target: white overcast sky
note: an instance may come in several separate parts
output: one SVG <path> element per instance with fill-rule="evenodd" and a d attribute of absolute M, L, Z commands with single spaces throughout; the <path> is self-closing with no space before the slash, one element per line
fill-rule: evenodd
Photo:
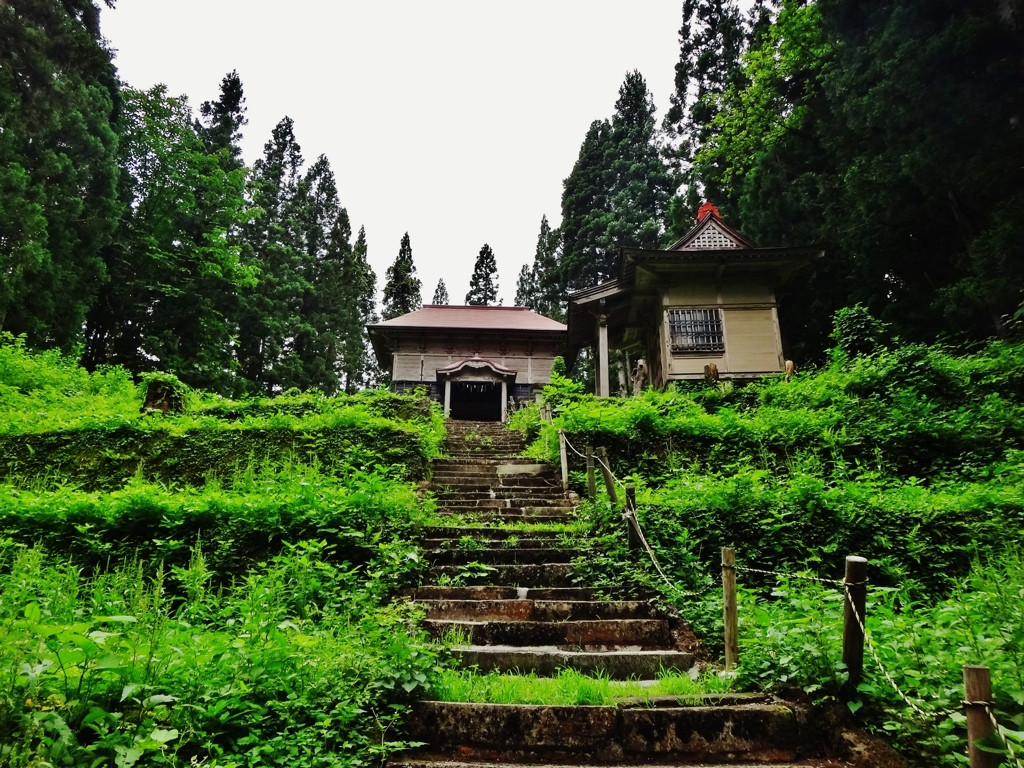
<path fill-rule="evenodd" d="M 452 303 L 462 303 L 476 255 L 486 241 L 496 253 L 501 298 L 511 305 L 520 266 L 532 262 L 542 213 L 555 225 L 559 224 L 562 181 L 571 170 L 590 122 L 611 116 L 619 87 L 627 71 L 637 69 L 645 76 L 661 117 L 668 106 L 678 48 L 682 0 L 521 0 L 501 3 L 482 0 L 291 0 L 286 3 L 261 0 L 118 0 L 116 10 L 103 10 L 102 31 L 114 49 L 121 79 L 140 89 L 164 82 L 172 95 L 186 94 L 195 110 L 202 101 L 216 98 L 223 74 L 237 68 L 246 94 L 249 124 L 244 128 L 243 151 L 248 164 L 259 157 L 275 123 L 290 115 L 307 164 L 326 153 L 336 175 L 342 205 L 347 208 L 355 229 L 366 226 L 370 259 L 381 289 L 403 233 L 408 230 L 425 303 L 430 301 L 439 277 L 445 279 Z"/>

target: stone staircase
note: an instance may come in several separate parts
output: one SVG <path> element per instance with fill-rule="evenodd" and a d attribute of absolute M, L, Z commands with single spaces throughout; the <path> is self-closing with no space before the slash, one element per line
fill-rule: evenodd
<path fill-rule="evenodd" d="M 573 584 L 571 561 L 587 551 L 556 531 L 522 532 L 499 526 L 509 522 L 566 523 L 572 520 L 573 507 L 552 467 L 522 457 L 521 437 L 497 423 L 449 421 L 446 459 L 435 460 L 432 486 L 442 515 L 452 516 L 452 524 L 425 529 L 423 543 L 431 562 L 427 585 L 410 590 L 409 597 L 426 609 L 425 626 L 433 636 L 457 642 L 451 649 L 463 666 L 550 676 L 563 668 L 604 675 L 614 680 L 654 680 L 662 669 L 686 673 L 693 665 L 696 639 L 682 621 L 664 615 L 644 601 L 595 600 L 593 590 Z M 709 695 L 688 703 L 675 697 L 623 702 L 615 706 L 556 706 L 421 702 L 414 709 L 408 736 L 429 746 L 390 761 L 393 768 L 480 768 L 499 765 L 599 765 L 620 764 L 806 766 L 848 765 L 821 759 L 822 747 L 810 746 L 805 712 L 759 695 Z M 482 584 L 465 585 L 467 574 L 474 574 Z"/>

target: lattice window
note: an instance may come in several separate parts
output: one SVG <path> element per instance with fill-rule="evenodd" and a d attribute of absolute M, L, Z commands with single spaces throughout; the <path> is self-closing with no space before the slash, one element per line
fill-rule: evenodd
<path fill-rule="evenodd" d="M 724 332 L 721 311 L 717 309 L 676 309 L 668 311 L 672 352 L 677 353 L 704 352 L 724 352 Z"/>
<path fill-rule="evenodd" d="M 705 231 L 701 233 L 693 240 L 685 246 L 688 249 L 715 249 L 738 248 L 738 244 L 724 232 L 712 224 Z"/>

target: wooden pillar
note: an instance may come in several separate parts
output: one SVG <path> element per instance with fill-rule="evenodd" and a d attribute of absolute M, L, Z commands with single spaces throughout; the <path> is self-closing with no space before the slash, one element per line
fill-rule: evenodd
<path fill-rule="evenodd" d="M 977 741 L 991 737 L 996 733 L 987 709 L 992 699 L 989 667 L 980 666 L 964 666 L 963 671 L 968 738 L 969 762 L 970 768 L 998 768 L 1002 762 L 1001 755 L 980 750 L 975 744 Z"/>
<path fill-rule="evenodd" d="M 597 316 L 597 330 L 598 334 L 596 370 L 596 393 L 598 397 L 609 397 L 610 393 L 609 378 L 609 349 L 607 319 L 607 315 L 602 313 Z"/>
<path fill-rule="evenodd" d="M 588 494 L 588 499 L 592 501 L 596 499 L 595 459 L 592 446 L 587 446 L 586 451 L 586 463 Z"/>
<path fill-rule="evenodd" d="M 636 490 L 634 485 L 627 485 L 625 488 L 626 500 L 626 511 L 631 514 L 626 518 L 627 526 L 627 538 L 629 550 L 639 550 L 642 546 L 635 517 L 636 513 Z"/>
<path fill-rule="evenodd" d="M 501 382 L 501 419 L 502 423 L 506 422 L 508 417 L 507 406 L 508 397 L 507 392 L 508 392 L 506 380 L 503 378 Z"/>
<path fill-rule="evenodd" d="M 737 664 L 739 655 L 735 563 L 734 549 L 723 546 L 721 554 L 723 592 L 723 605 L 725 656 L 725 670 L 730 670 Z"/>
<path fill-rule="evenodd" d="M 854 698 L 863 675 L 863 655 L 865 638 L 861 623 L 866 621 L 865 607 L 866 603 L 867 562 L 864 557 L 848 556 L 846 560 L 844 587 L 846 594 L 844 603 L 843 654 L 842 659 L 847 668 L 849 676 L 842 693 L 844 698 L 849 700 Z"/>
<path fill-rule="evenodd" d="M 445 379 L 444 392 L 444 417 L 448 418 L 450 414 L 451 404 L 451 379 L 446 377 Z"/>
<path fill-rule="evenodd" d="M 618 502 L 614 479 L 610 471 L 610 466 L 606 449 L 604 446 L 596 448 L 596 456 L 598 460 L 605 483 L 609 498 L 612 506 L 617 506 Z"/>
<path fill-rule="evenodd" d="M 560 429 L 558 431 L 559 439 L 561 474 L 563 492 L 568 492 L 568 475 L 566 439 L 564 430 Z"/>

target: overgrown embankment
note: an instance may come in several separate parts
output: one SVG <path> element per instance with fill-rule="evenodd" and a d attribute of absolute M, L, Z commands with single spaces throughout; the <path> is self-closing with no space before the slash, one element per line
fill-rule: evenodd
<path fill-rule="evenodd" d="M 55 354 L 30 355 L 8 338 L 0 347 L 0 462 L 6 482 L 0 486 L 0 766 L 186 765 L 231 766 L 266 764 L 354 766 L 380 759 L 399 746 L 394 735 L 406 705 L 427 685 L 437 658 L 426 636 L 415 628 L 416 611 L 390 602 L 397 588 L 415 578 L 421 562 L 410 533 L 431 515 L 431 503 L 418 499 L 415 483 L 443 439 L 443 422 L 428 401 L 381 391 L 327 398 L 309 392 L 237 403 L 177 388 L 183 412 L 166 416 L 139 412 L 148 390 L 117 369 L 90 374 Z"/>
<path fill-rule="evenodd" d="M 589 584 L 622 594 L 624 572 L 678 608 L 713 645 L 720 636 L 721 607 L 717 583 L 720 546 L 734 547 L 739 563 L 760 569 L 841 578 L 844 555 L 857 554 L 870 558 L 872 587 L 869 626 L 878 638 L 881 654 L 902 686 L 934 712 L 957 705 L 962 663 L 992 665 L 1001 716 L 1010 727 L 1024 725 L 1024 578 L 1018 546 L 1024 531 L 1024 346 L 993 343 L 968 355 L 937 347 L 912 345 L 855 356 L 836 351 L 833 364 L 821 371 L 734 387 L 694 385 L 627 399 L 597 400 L 563 379 L 546 393 L 556 413 L 553 425 L 541 422 L 536 408 L 516 414 L 517 425 L 535 438 L 532 453 L 557 462 L 559 427 L 576 447 L 606 446 L 617 476 L 637 486 L 638 518 L 670 578 L 684 590 L 707 591 L 704 599 L 680 598 L 656 576 L 649 559 L 628 550 L 620 514 L 602 499 L 586 507 L 603 553 L 578 564 Z M 743 652 L 740 675 L 748 686 L 800 686 L 817 698 L 835 697 L 846 676 L 838 654 L 840 593 L 818 590 L 804 581 L 741 571 Z M 869 661 L 860 714 L 875 726 L 891 731 L 903 747 L 924 748 L 925 764 L 950 764 L 964 737 L 955 719 L 920 723 Z M 583 460 L 569 451 L 574 483 L 584 491 Z"/>

